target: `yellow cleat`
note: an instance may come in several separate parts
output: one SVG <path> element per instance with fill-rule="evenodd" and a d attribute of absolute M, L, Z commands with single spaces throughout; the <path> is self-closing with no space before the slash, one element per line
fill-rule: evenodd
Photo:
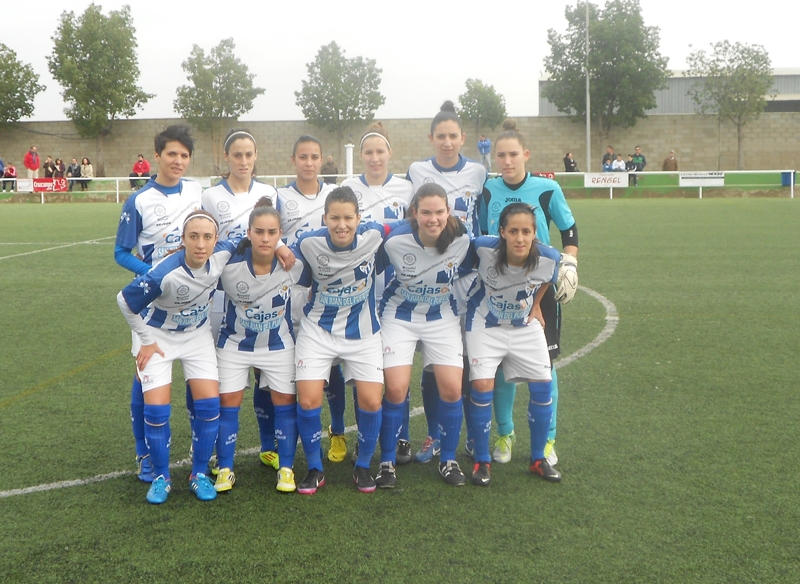
<path fill-rule="evenodd" d="M 217 477 L 214 486 L 215 491 L 222 492 L 230 491 L 235 483 L 235 474 L 230 468 L 223 468 L 218 470 Z"/>
<path fill-rule="evenodd" d="M 328 454 L 328 459 L 332 462 L 343 462 L 347 454 L 347 442 L 344 434 L 332 434 L 331 429 L 329 425 L 329 440 L 330 444 Z"/>
<path fill-rule="evenodd" d="M 296 489 L 294 474 L 292 469 L 287 467 L 281 467 L 277 474 L 277 483 L 276 490 L 280 492 L 294 492 Z"/>
<path fill-rule="evenodd" d="M 262 463 L 267 466 L 271 467 L 278 471 L 279 467 L 279 456 L 277 452 L 273 451 L 266 451 L 260 453 L 259 457 Z"/>

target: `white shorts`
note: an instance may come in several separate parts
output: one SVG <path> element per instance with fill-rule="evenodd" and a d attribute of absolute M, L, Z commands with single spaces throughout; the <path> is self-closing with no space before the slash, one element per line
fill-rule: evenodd
<path fill-rule="evenodd" d="M 502 326 L 465 332 L 470 366 L 470 380 L 481 379 L 494 379 L 498 367 L 502 364 L 506 381 L 516 383 L 531 380 L 547 381 L 551 379 L 551 363 L 544 332 L 538 321 L 534 320 L 530 325 L 521 327 Z"/>
<path fill-rule="evenodd" d="M 456 318 L 418 323 L 412 323 L 392 318 L 387 318 L 381 322 L 381 337 L 383 345 L 383 368 L 412 365 L 415 351 L 419 342 L 424 368 L 430 370 L 434 364 L 463 368 L 462 330 L 460 320 Z"/>
<path fill-rule="evenodd" d="M 297 336 L 295 349 L 296 381 L 311 380 L 329 380 L 331 366 L 343 363 L 345 383 L 352 380 L 359 381 L 383 383 L 383 363 L 381 339 L 379 332 L 364 339 L 348 339 L 332 335 L 306 318 L 301 321 L 300 331 Z"/>
<path fill-rule="evenodd" d="M 231 393 L 246 390 L 249 386 L 251 367 L 261 370 L 259 387 L 266 390 L 268 388 L 283 394 L 296 395 L 295 376 L 294 348 L 273 351 L 265 349 L 248 352 L 224 348 L 216 348 L 220 385 L 219 390 L 220 394 Z"/>
<path fill-rule="evenodd" d="M 172 365 L 174 361 L 181 360 L 185 380 L 198 379 L 218 381 L 218 371 L 214 344 L 209 325 L 202 328 L 188 332 L 176 332 L 153 328 L 151 332 L 165 357 L 155 353 L 142 371 L 137 371 L 144 392 L 163 386 L 170 385 L 172 381 Z M 141 345 L 137 338 L 132 350 L 135 357 Z"/>

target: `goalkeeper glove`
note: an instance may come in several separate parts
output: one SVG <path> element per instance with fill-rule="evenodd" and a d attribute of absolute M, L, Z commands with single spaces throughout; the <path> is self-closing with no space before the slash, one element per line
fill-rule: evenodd
<path fill-rule="evenodd" d="M 563 253 L 561 255 L 559 270 L 556 285 L 555 299 L 561 304 L 565 304 L 572 300 L 578 287 L 577 262 L 577 258 L 571 254 Z"/>

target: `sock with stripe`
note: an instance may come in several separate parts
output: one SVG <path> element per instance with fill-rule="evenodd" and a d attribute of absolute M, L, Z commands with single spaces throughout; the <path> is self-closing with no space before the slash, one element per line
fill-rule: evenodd
<path fill-rule="evenodd" d="M 315 408 L 308 410 L 303 409 L 298 402 L 297 407 L 297 420 L 298 430 L 303 446 L 309 469 L 323 470 L 321 459 L 321 420 L 320 416 L 321 412 L 321 408 Z"/>
<path fill-rule="evenodd" d="M 469 415 L 467 422 L 471 430 L 471 436 L 474 440 L 475 448 L 475 462 L 491 462 L 491 458 L 489 454 L 489 441 L 491 428 L 493 391 L 483 392 L 479 392 L 473 388 L 471 393 Z"/>
<path fill-rule="evenodd" d="M 293 468 L 297 445 L 298 432 L 297 425 L 297 407 L 295 403 L 289 405 L 280 405 L 274 406 L 275 414 L 275 432 L 279 457 L 279 463 L 280 467 Z"/>
<path fill-rule="evenodd" d="M 444 462 L 450 460 L 455 460 L 463 420 L 462 405 L 462 399 L 460 398 L 455 402 L 448 402 L 444 401 L 439 398 L 438 411 L 438 427 L 441 444 L 440 461 Z"/>
<path fill-rule="evenodd" d="M 192 443 L 193 447 L 192 474 L 207 473 L 208 463 L 216 443 L 219 429 L 220 407 L 219 397 L 214 397 L 194 400 L 195 416 L 192 426 Z"/>
<path fill-rule="evenodd" d="M 551 382 L 529 382 L 530 400 L 528 406 L 528 421 L 530 429 L 531 441 L 531 460 L 535 460 L 544 458 L 544 451 L 550 426 L 552 413 Z"/>
<path fill-rule="evenodd" d="M 235 448 L 237 440 L 239 428 L 239 415 L 240 407 L 220 407 L 218 438 L 216 444 L 217 459 L 219 468 L 228 468 L 233 469 Z"/>
<path fill-rule="evenodd" d="M 356 466 L 368 468 L 376 447 L 382 421 L 382 408 L 374 412 L 370 412 L 362 410 L 359 411 L 358 444 L 359 442 L 359 454 Z"/>
<path fill-rule="evenodd" d="M 150 453 L 150 457 L 154 467 L 155 477 L 162 476 L 166 479 L 170 479 L 169 468 L 169 453 L 171 440 L 170 419 L 171 408 L 170 404 L 162 405 L 156 405 L 144 404 L 143 412 L 144 416 L 144 430 L 146 442 Z"/>
<path fill-rule="evenodd" d="M 380 440 L 381 454 L 380 461 L 395 463 L 397 442 L 403 423 L 404 401 L 399 404 L 394 404 L 384 399 L 382 403 L 382 420 L 380 430 Z"/>

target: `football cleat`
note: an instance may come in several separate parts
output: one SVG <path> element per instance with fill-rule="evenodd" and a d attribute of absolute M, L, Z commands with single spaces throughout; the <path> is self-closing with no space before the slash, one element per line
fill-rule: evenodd
<path fill-rule="evenodd" d="M 367 493 L 375 491 L 376 487 L 376 483 L 370 474 L 369 469 L 367 468 L 356 466 L 354 470 L 353 477 L 356 486 L 359 491 Z"/>
<path fill-rule="evenodd" d="M 285 492 L 287 493 L 296 491 L 295 479 L 294 474 L 292 469 L 287 467 L 281 467 L 277 474 L 277 483 L 276 490 L 280 492 Z"/>
<path fill-rule="evenodd" d="M 431 461 L 433 457 L 438 456 L 440 452 L 440 440 L 435 440 L 428 436 L 425 441 L 422 447 L 414 456 L 414 460 L 421 463 L 427 463 Z"/>
<path fill-rule="evenodd" d="M 512 434 L 500 436 L 496 442 L 496 448 L 493 454 L 494 461 L 501 463 L 506 463 L 510 462 L 512 454 L 512 447 L 516 440 L 515 434 L 512 430 Z"/>
<path fill-rule="evenodd" d="M 153 504 L 162 504 L 166 501 L 171 490 L 171 480 L 167 479 L 162 475 L 161 475 L 153 480 L 146 497 L 147 502 Z"/>
<path fill-rule="evenodd" d="M 154 472 L 154 468 L 149 454 L 136 457 L 137 469 L 137 476 L 140 481 L 148 483 L 152 483 L 155 479 Z"/>
<path fill-rule="evenodd" d="M 217 497 L 217 493 L 210 479 L 204 473 L 198 473 L 190 477 L 190 488 L 192 491 L 200 501 L 209 501 L 213 500 Z"/>
<path fill-rule="evenodd" d="M 409 441 L 403 440 L 399 440 L 397 444 L 396 455 L 396 464 L 401 465 L 409 464 L 412 460 L 411 446 Z"/>
<path fill-rule="evenodd" d="M 230 491 L 235 483 L 235 474 L 230 468 L 223 468 L 221 469 L 217 468 L 217 477 L 213 488 L 218 492 Z"/>
<path fill-rule="evenodd" d="M 478 486 L 489 486 L 491 481 L 490 470 L 490 464 L 485 462 L 480 462 L 474 464 L 473 473 L 471 479 L 472 484 Z"/>
<path fill-rule="evenodd" d="M 552 482 L 557 482 L 561 481 L 561 474 L 545 459 L 539 459 L 531 462 L 530 470 L 534 474 L 541 477 L 546 480 Z"/>
<path fill-rule="evenodd" d="M 557 465 L 558 461 L 558 457 L 555 451 L 554 446 L 555 439 L 549 439 L 545 447 L 544 452 L 545 457 L 549 464 L 553 467 Z"/>
<path fill-rule="evenodd" d="M 305 479 L 297 485 L 297 492 L 301 494 L 312 494 L 316 493 L 317 489 L 325 484 L 325 479 L 322 471 L 315 469 L 310 469 Z"/>
<path fill-rule="evenodd" d="M 328 460 L 336 463 L 341 462 L 345 459 L 347 452 L 347 444 L 345 434 L 333 434 L 330 425 L 328 431 L 329 433 L 329 441 Z"/>
<path fill-rule="evenodd" d="M 380 488 L 385 488 L 387 489 L 396 487 L 397 482 L 396 471 L 392 462 L 388 461 L 380 463 L 379 470 L 375 478 L 375 484 Z"/>
<path fill-rule="evenodd" d="M 445 481 L 448 484 L 452 486 L 463 486 L 466 482 L 466 477 L 455 460 L 449 460 L 451 461 L 440 462 L 439 467 L 439 473 Z"/>
<path fill-rule="evenodd" d="M 262 463 L 267 466 L 271 467 L 276 470 L 280 469 L 279 464 L 279 456 L 277 452 L 273 451 L 265 451 L 260 453 L 259 457 Z"/>

